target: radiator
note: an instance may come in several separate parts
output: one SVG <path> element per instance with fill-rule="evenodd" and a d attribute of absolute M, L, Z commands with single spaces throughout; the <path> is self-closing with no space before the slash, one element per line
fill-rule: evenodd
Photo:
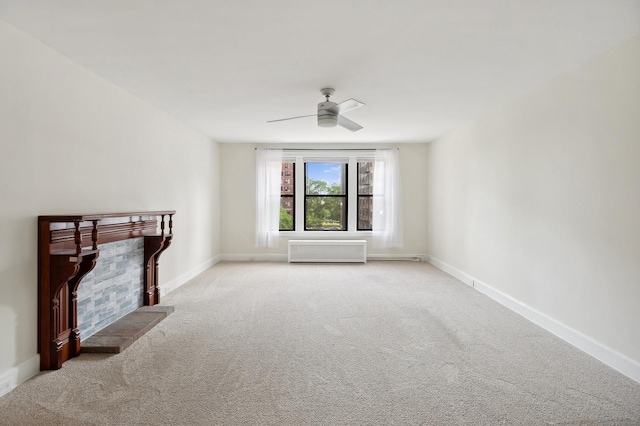
<path fill-rule="evenodd" d="M 288 259 L 289 263 L 296 262 L 356 262 L 366 263 L 366 240 L 289 240 L 288 245 Z"/>

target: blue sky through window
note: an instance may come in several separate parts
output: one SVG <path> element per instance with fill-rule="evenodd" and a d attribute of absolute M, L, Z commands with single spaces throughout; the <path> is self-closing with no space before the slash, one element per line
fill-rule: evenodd
<path fill-rule="evenodd" d="M 327 182 L 329 186 L 335 183 L 340 184 L 342 183 L 341 175 L 342 163 L 318 163 L 312 162 L 307 164 L 307 174 L 308 178 L 316 180 L 321 180 Z"/>

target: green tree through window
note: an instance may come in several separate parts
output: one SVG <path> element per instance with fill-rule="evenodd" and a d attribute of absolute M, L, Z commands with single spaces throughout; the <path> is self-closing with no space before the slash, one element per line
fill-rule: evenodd
<path fill-rule="evenodd" d="M 282 230 L 293 230 L 293 218 L 291 214 L 286 210 L 282 207 L 280 207 L 280 214 L 279 229 Z"/>
<path fill-rule="evenodd" d="M 305 195 L 305 230 L 346 230 L 347 204 L 346 193 L 346 163 L 306 163 Z M 323 173 L 327 176 L 325 180 L 319 178 Z"/>

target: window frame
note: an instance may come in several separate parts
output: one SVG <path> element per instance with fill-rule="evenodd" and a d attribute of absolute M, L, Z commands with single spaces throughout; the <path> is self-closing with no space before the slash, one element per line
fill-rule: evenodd
<path fill-rule="evenodd" d="M 349 166 L 348 162 L 327 160 L 322 162 L 316 161 L 304 161 L 304 202 L 303 206 L 304 214 L 304 224 L 303 231 L 307 232 L 312 231 L 325 232 L 329 232 L 333 231 L 338 232 L 344 232 L 348 231 L 349 203 L 348 204 L 349 190 L 348 180 L 349 176 L 348 167 Z M 341 226 L 344 228 L 339 230 L 333 229 L 325 229 L 327 230 L 309 228 L 307 222 L 307 200 L 311 198 L 339 198 L 343 199 L 344 206 L 343 207 L 344 217 Z M 325 163 L 342 164 L 344 176 L 342 178 L 343 194 L 307 194 L 307 163 Z"/>
<path fill-rule="evenodd" d="M 293 163 L 294 173 L 290 174 L 294 181 L 294 230 L 280 230 L 281 234 L 291 237 L 311 237 L 319 239 L 341 237 L 362 237 L 374 235 L 371 230 L 358 230 L 357 222 L 358 204 L 357 165 L 358 161 L 375 161 L 375 149 L 355 149 L 351 150 L 337 149 L 332 150 L 306 149 L 294 149 L 285 151 L 282 161 Z M 346 230 L 305 230 L 305 213 L 304 205 L 298 209 L 299 199 L 304 200 L 304 195 L 306 191 L 305 162 L 344 162 L 350 171 L 356 170 L 356 173 L 348 173 L 346 178 L 347 192 L 346 197 L 347 209 Z"/>
<path fill-rule="evenodd" d="M 283 206 L 285 199 L 289 199 L 292 205 L 291 209 L 292 215 L 291 213 L 293 224 L 293 229 L 285 229 L 279 228 L 279 232 L 294 232 L 296 229 L 296 198 L 295 177 L 296 163 L 291 161 L 288 159 L 283 158 L 282 163 L 283 163 L 281 169 L 287 169 L 285 173 L 281 173 L 281 182 L 280 205 L 281 208 L 285 208 Z M 290 170 L 294 169 L 293 170 L 294 188 L 290 194 L 284 192 L 288 192 L 291 186 L 290 184 L 285 184 L 284 181 L 286 179 L 291 179 L 291 176 L 286 178 L 285 177 Z M 292 163 L 292 168 L 289 168 L 289 163 Z"/>
<path fill-rule="evenodd" d="M 360 184 L 359 180 L 361 176 L 361 172 L 360 168 L 362 163 L 369 162 L 373 163 L 373 169 L 375 170 L 375 160 L 357 160 L 357 170 L 356 175 L 358 182 L 356 193 L 357 197 L 357 210 L 356 231 L 372 231 L 372 220 L 370 228 L 360 228 L 360 221 L 359 216 L 361 209 L 361 198 L 368 198 L 370 205 L 371 209 L 373 209 L 373 190 L 369 193 L 360 193 Z M 371 172 L 373 175 L 374 171 Z"/>

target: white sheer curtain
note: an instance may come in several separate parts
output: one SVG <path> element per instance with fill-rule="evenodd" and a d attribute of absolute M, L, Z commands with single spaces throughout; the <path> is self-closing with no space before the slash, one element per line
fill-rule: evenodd
<path fill-rule="evenodd" d="M 256 151 L 256 213 L 255 236 L 255 243 L 257 247 L 278 247 L 281 185 L 282 149 L 257 148 Z"/>
<path fill-rule="evenodd" d="M 374 170 L 373 201 L 373 245 L 380 248 L 399 247 L 404 246 L 403 233 L 403 220 L 401 187 L 398 149 L 376 149 L 374 159 L 375 163 Z"/>

